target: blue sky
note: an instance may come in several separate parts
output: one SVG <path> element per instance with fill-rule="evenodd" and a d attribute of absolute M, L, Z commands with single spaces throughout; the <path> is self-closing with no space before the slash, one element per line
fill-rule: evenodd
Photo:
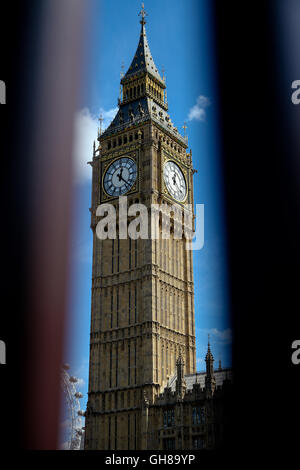
<path fill-rule="evenodd" d="M 213 46 L 214 37 L 210 25 L 210 0 L 152 0 L 144 3 L 148 14 L 146 28 L 148 40 L 154 61 L 160 72 L 165 68 L 169 113 L 174 124 L 181 132 L 183 123 L 187 120 L 189 145 L 192 150 L 194 167 L 197 171 L 194 177 L 194 191 L 195 203 L 205 204 L 205 243 L 203 249 L 194 252 L 195 310 L 196 325 L 197 369 L 202 371 L 205 365 L 203 361 L 207 348 L 207 336 L 210 332 L 211 346 L 216 362 L 221 358 L 224 366 L 231 366 L 231 338 L 230 313 L 228 309 L 227 286 L 226 234 L 222 201 L 222 176 L 219 170 L 217 96 L 214 67 Z M 85 61 L 82 77 L 82 92 L 75 120 L 74 162 L 75 166 L 74 193 L 74 222 L 71 252 L 72 260 L 72 274 L 70 290 L 68 338 L 65 359 L 71 366 L 71 373 L 79 377 L 81 390 L 84 395 L 81 403 L 84 409 L 87 397 L 91 285 L 92 238 L 90 227 L 91 168 L 86 162 L 92 159 L 92 145 L 97 136 L 97 119 L 102 112 L 106 127 L 115 115 L 119 93 L 121 65 L 123 61 L 126 73 L 137 47 L 140 30 L 138 13 L 141 9 L 141 3 L 135 0 L 88 0 L 90 8 L 86 26 Z"/>

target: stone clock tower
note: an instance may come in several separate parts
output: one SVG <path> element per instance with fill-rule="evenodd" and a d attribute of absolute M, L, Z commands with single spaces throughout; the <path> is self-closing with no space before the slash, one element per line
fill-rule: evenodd
<path fill-rule="evenodd" d="M 159 237 L 153 238 L 150 227 L 148 239 L 120 238 L 118 224 L 116 238 L 101 240 L 97 237 L 96 228 L 99 219 L 96 215 L 97 206 L 104 203 L 111 203 L 119 212 L 119 196 L 126 196 L 128 205 L 139 203 L 150 209 L 152 204 L 164 205 L 165 210 L 174 205 L 181 209 L 188 204 L 193 205 L 193 173 L 191 155 L 186 153 L 187 143 L 174 126 L 168 113 L 165 80 L 160 75 L 152 57 L 146 36 L 145 23 L 144 7 L 141 12 L 141 29 L 136 52 L 126 74 L 122 76 L 118 112 L 111 124 L 98 138 L 99 145 L 94 146 L 93 162 L 91 225 L 93 236 L 92 301 L 91 310 L 90 355 L 89 389 L 86 416 L 85 449 L 146 449 L 150 422 L 155 428 L 155 420 L 148 416 L 149 405 L 153 404 L 167 382 L 176 372 L 176 363 L 179 357 L 183 357 L 186 374 L 194 373 L 196 368 L 193 285 L 192 251 L 186 250 L 184 238 L 177 237 L 175 215 L 171 223 L 170 237 L 163 238 L 161 222 L 159 226 Z"/>

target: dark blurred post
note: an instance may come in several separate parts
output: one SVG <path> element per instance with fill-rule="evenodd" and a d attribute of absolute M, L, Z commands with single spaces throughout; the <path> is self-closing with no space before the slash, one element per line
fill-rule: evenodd
<path fill-rule="evenodd" d="M 31 40 L 38 41 L 37 56 L 38 63 L 35 80 L 36 88 L 33 92 L 34 100 L 31 110 L 27 109 L 23 118 L 30 121 L 29 127 L 31 143 L 30 159 L 31 167 L 29 194 L 29 219 L 30 223 L 28 237 L 29 245 L 28 268 L 28 306 L 26 320 L 26 363 L 23 367 L 22 373 L 25 390 L 23 409 L 24 413 L 23 446 L 30 449 L 55 449 L 57 445 L 60 404 L 60 371 L 63 359 L 62 354 L 64 346 L 69 268 L 69 261 L 71 217 L 72 149 L 74 113 L 76 109 L 80 82 L 85 10 L 86 4 L 80 0 L 52 0 L 42 2 L 37 10 L 39 31 L 34 31 Z"/>
<path fill-rule="evenodd" d="M 222 159 L 224 166 L 225 194 L 227 214 L 234 337 L 233 362 L 236 392 L 231 420 L 233 433 L 227 438 L 232 452 L 243 449 L 246 455 L 258 455 L 259 450 L 266 454 L 267 446 L 271 443 L 269 456 L 298 449 L 300 412 L 299 402 L 300 372 L 291 362 L 291 344 L 294 339 L 299 339 L 300 319 L 299 275 L 300 271 L 300 174 L 299 170 L 300 142 L 300 106 L 291 104 L 292 82 L 300 79 L 300 5 L 298 0 L 262 0 L 258 2 L 223 2 L 215 0 L 214 5 L 219 88 L 220 92 L 220 125 L 222 132 Z"/>

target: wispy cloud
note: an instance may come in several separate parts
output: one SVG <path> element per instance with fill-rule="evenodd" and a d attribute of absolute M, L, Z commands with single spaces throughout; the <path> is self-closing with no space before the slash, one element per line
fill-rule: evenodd
<path fill-rule="evenodd" d="M 218 344 L 220 344 L 227 345 L 232 343 L 232 330 L 229 328 L 222 330 L 220 330 L 216 328 L 206 329 L 201 329 L 201 327 L 198 331 L 207 335 L 209 334 L 214 342 Z"/>
<path fill-rule="evenodd" d="M 84 357 L 83 356 L 81 363 L 77 369 L 76 368 L 75 374 L 78 379 L 78 380 L 77 384 L 79 388 L 84 389 L 87 387 L 88 376 L 89 368 L 89 362 L 88 358 Z"/>
<path fill-rule="evenodd" d="M 205 121 L 206 115 L 206 108 L 211 105 L 209 98 L 205 96 L 201 95 L 197 97 L 196 103 L 189 111 L 187 120 L 189 121 L 196 120 L 201 121 Z"/>
<path fill-rule="evenodd" d="M 86 163 L 92 160 L 93 143 L 97 138 L 97 133 L 99 125 L 99 116 L 102 114 L 103 119 L 102 130 L 106 128 L 114 117 L 118 109 L 119 108 L 114 108 L 107 110 L 100 108 L 98 116 L 93 115 L 87 107 L 76 112 L 74 125 L 75 129 L 74 136 L 73 151 L 75 178 L 75 183 L 83 183 L 91 179 L 91 167 Z"/>
<path fill-rule="evenodd" d="M 204 358 L 200 357 L 199 356 L 196 360 L 197 365 L 203 365 L 205 361 L 204 362 Z"/>

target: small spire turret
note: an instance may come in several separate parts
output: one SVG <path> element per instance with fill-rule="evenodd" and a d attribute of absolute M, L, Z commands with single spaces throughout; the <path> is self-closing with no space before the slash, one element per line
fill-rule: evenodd
<path fill-rule="evenodd" d="M 182 125 L 182 127 L 184 131 L 184 138 L 187 145 L 188 143 L 188 137 L 186 133 L 186 130 L 188 126 L 187 125 L 185 120 L 183 127 Z"/>
<path fill-rule="evenodd" d="M 122 90 L 122 86 L 121 82 L 123 77 L 124 77 L 124 62 L 122 61 L 120 76 L 121 81 L 120 82 L 119 98 L 118 103 L 120 106 L 122 99 L 123 101 Z"/>
<path fill-rule="evenodd" d="M 212 394 L 214 392 L 216 383 L 215 378 L 213 365 L 214 361 L 214 358 L 210 348 L 210 337 L 208 334 L 208 347 L 206 357 L 205 356 L 206 368 L 205 387 L 208 393 L 208 394 Z"/>
<path fill-rule="evenodd" d="M 176 390 L 176 394 L 181 398 L 183 398 L 186 389 L 186 385 L 184 377 L 184 364 L 185 366 L 184 360 L 181 354 L 181 352 L 176 362 L 177 370 Z"/>
<path fill-rule="evenodd" d="M 101 113 L 99 119 L 98 119 L 100 124 L 99 126 L 98 137 L 100 137 L 102 133 L 102 124 L 104 120 L 102 114 Z"/>
<path fill-rule="evenodd" d="M 219 365 L 218 370 L 221 371 L 222 370 L 221 355 L 220 353 L 219 358 Z"/>

